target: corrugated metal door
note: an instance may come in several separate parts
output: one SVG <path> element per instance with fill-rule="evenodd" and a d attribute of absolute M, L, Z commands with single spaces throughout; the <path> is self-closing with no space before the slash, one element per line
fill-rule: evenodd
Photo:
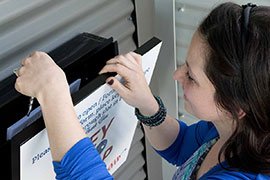
<path fill-rule="evenodd" d="M 19 65 L 20 60 L 34 50 L 39 50 L 48 51 L 56 47 L 67 40 L 81 32 L 88 32 L 105 37 L 112 37 L 119 42 L 120 53 L 135 49 L 135 44 L 132 38 L 135 28 L 130 16 L 134 8 L 134 6 L 131 0 L 90 0 L 92 1 L 84 0 L 22 0 L 18 1 L 14 0 L 5 0 L 0 3 L 0 64 L 1 62 L 0 73 L 1 80 L 12 73 L 12 70 Z"/>
<path fill-rule="evenodd" d="M 131 17 L 131 15 L 134 10 L 134 4 L 132 0 L 56 0 L 1 0 L 0 5 L 0 81 L 12 74 L 12 70 L 19 66 L 21 59 L 25 57 L 34 50 L 39 50 L 48 52 L 79 33 L 87 32 L 107 38 L 112 37 L 118 42 L 120 54 L 136 49 L 136 45 L 133 38 L 133 35 L 136 29 Z M 144 152 L 144 145 L 142 141 L 144 135 L 139 125 L 138 127 L 133 142 L 127 162 L 115 173 L 115 179 L 137 179 L 135 180 L 145 179 L 146 175 L 144 168 L 145 163 Z"/>
<path fill-rule="evenodd" d="M 209 0 L 205 1 L 191 0 L 176 0 L 175 11 L 176 41 L 176 54 L 177 64 L 179 65 L 185 62 L 186 55 L 189 44 L 192 36 L 199 24 L 202 20 L 210 11 L 213 7 L 222 2 L 227 2 L 227 0 Z M 182 90 L 183 89 L 179 88 L 179 117 L 188 123 L 193 123 L 196 119 L 185 111 L 183 105 L 184 99 L 183 101 Z M 270 5 L 269 0 L 261 0 L 256 2 L 258 6 L 259 5 Z M 247 0 L 235 0 L 231 2 L 235 2 L 241 4 L 245 4 L 251 2 Z"/>

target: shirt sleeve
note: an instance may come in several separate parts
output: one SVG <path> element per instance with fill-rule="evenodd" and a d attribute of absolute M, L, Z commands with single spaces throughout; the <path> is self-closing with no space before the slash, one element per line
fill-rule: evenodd
<path fill-rule="evenodd" d="M 178 135 L 176 139 L 173 144 L 166 149 L 161 151 L 155 150 L 159 154 L 170 163 L 174 165 L 180 166 L 205 142 L 206 142 L 218 136 L 217 132 L 214 126 L 211 122 L 204 121 L 202 120 L 196 123 L 189 126 L 183 122 L 179 120 L 177 120 L 180 126 Z"/>
<path fill-rule="evenodd" d="M 64 156 L 60 162 L 53 161 L 54 170 L 56 174 L 56 179 L 66 179 L 71 180 L 69 179 L 88 180 L 112 180 L 113 178 L 109 173 L 106 168 L 106 166 L 102 159 L 89 138 L 83 138 L 72 147 Z"/>

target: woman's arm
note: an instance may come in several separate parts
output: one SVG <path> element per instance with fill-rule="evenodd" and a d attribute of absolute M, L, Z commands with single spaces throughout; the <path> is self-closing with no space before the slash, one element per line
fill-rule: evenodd
<path fill-rule="evenodd" d="M 167 116 L 164 122 L 158 126 L 150 128 L 150 127 L 143 125 L 145 133 L 146 136 L 149 141 L 153 147 L 157 150 L 164 150 L 168 148 L 175 140 L 179 132 L 179 127 L 180 129 L 179 123 L 173 118 L 168 115 Z"/>
<path fill-rule="evenodd" d="M 125 79 L 124 83 L 120 83 L 116 78 L 112 77 L 108 78 L 107 82 L 112 88 L 116 90 L 125 101 L 132 106 L 138 108 L 141 114 L 148 116 L 154 115 L 158 110 L 159 106 L 150 89 L 145 78 L 141 62 L 141 55 L 131 52 L 124 55 L 120 55 L 108 61 L 106 65 L 100 72 L 100 73 L 112 72 L 116 72 Z M 179 132 L 179 123 L 173 118 L 167 115 L 164 122 L 158 126 L 150 128 L 144 125 L 143 126 L 147 137 L 149 141 L 154 148 L 158 150 L 163 150 L 169 147 L 173 143 L 177 136 Z"/>
<path fill-rule="evenodd" d="M 86 136 L 77 118 L 70 95 L 68 86 L 66 86 L 52 91 L 49 89 L 45 90 L 45 92 L 40 94 L 37 98 L 41 106 L 43 117 L 45 121 L 45 125 L 48 133 L 50 145 L 52 153 L 52 156 L 55 161 L 60 161 L 65 153 L 77 142 Z"/>

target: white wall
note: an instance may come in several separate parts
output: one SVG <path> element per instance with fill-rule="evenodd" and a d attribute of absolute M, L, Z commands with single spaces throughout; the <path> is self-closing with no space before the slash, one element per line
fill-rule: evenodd
<path fill-rule="evenodd" d="M 176 83 L 172 78 L 172 74 L 176 68 L 175 51 L 175 39 L 174 35 L 175 31 L 174 20 L 174 10 L 175 0 L 147 0 L 149 1 L 141 0 L 136 0 L 136 6 L 139 42 L 140 45 L 147 40 L 154 36 L 162 40 L 163 43 L 161 49 L 160 53 L 150 86 L 154 94 L 161 96 L 167 108 L 170 115 L 177 117 L 178 109 Z M 161 158 L 152 148 L 148 141 L 146 141 L 147 157 L 148 180 L 154 180 L 171 179 L 176 169 L 171 165 Z"/>

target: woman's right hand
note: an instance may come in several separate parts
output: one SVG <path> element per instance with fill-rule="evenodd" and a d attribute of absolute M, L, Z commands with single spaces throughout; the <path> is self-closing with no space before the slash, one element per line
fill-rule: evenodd
<path fill-rule="evenodd" d="M 100 72 L 100 74 L 110 72 L 115 72 L 120 75 L 124 79 L 124 83 L 119 82 L 115 77 L 109 77 L 106 81 L 112 88 L 118 92 L 120 96 L 124 99 L 124 101 L 130 105 L 139 109 L 142 114 L 149 116 L 155 114 L 158 110 L 159 107 L 149 87 L 147 82 L 142 68 L 141 55 L 133 52 L 128 53 L 123 55 L 119 55 L 109 60 Z"/>
<path fill-rule="evenodd" d="M 45 96 L 49 95 L 52 97 L 57 97 L 64 94 L 68 94 L 69 90 L 67 82 L 66 77 L 62 69 L 58 66 L 56 64 L 48 54 L 44 52 L 38 52 L 36 51 L 22 61 L 22 66 L 18 69 L 17 74 L 17 79 L 15 85 L 15 89 L 19 92 L 27 96 L 32 96 L 37 98 L 38 100 L 46 98 Z"/>

